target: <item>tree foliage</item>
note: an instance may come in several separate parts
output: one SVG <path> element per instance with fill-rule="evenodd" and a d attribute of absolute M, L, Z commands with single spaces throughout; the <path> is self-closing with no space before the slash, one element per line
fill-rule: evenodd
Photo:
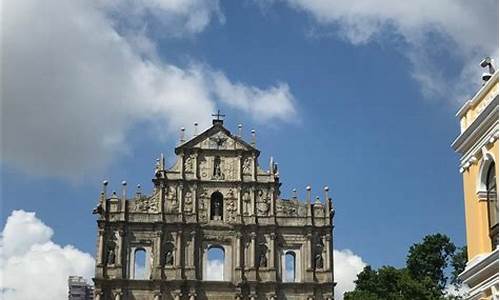
<path fill-rule="evenodd" d="M 344 300 L 436 300 L 451 299 L 444 295 L 444 289 L 449 282 L 458 284 L 458 274 L 462 272 L 466 261 L 466 251 L 462 248 L 457 251 L 455 246 L 447 236 L 441 234 L 427 235 L 422 241 L 411 246 L 408 253 L 406 267 L 400 269 L 389 266 L 384 266 L 375 271 L 369 266 L 365 267 L 363 271 L 359 273 L 356 282 L 356 287 L 354 291 L 345 293 Z M 452 266 L 451 279 L 450 281 L 446 275 L 446 270 L 448 266 Z"/>

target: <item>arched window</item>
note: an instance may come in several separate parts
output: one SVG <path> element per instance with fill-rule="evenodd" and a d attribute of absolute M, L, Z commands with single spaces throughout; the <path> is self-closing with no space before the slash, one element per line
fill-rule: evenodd
<path fill-rule="evenodd" d="M 296 280 L 296 257 L 294 252 L 293 251 L 289 251 L 285 253 L 285 261 L 284 266 L 285 266 L 284 270 L 283 279 L 284 282 L 295 282 Z"/>
<path fill-rule="evenodd" d="M 486 180 L 487 199 L 488 209 L 489 224 L 490 236 L 492 244 L 492 249 L 496 248 L 498 244 L 498 239 L 499 229 L 498 231 L 499 223 L 498 213 L 499 205 L 498 207 L 497 189 L 495 169 L 495 163 L 491 162 L 488 168 Z"/>
<path fill-rule="evenodd" d="M 223 220 L 223 194 L 217 191 L 211 195 L 211 202 L 210 206 L 211 208 L 210 215 L 210 219 L 213 220 Z"/>
<path fill-rule="evenodd" d="M 224 281 L 224 276 L 225 254 L 224 250 L 221 246 L 215 245 L 211 245 L 207 250 L 207 255 L 206 270 L 205 272 L 206 276 L 206 280 L 219 281 Z"/>
<path fill-rule="evenodd" d="M 133 279 L 143 280 L 146 279 L 146 273 L 148 272 L 146 263 L 147 261 L 147 254 L 146 250 L 141 248 L 137 248 L 134 253 L 134 262 Z"/>

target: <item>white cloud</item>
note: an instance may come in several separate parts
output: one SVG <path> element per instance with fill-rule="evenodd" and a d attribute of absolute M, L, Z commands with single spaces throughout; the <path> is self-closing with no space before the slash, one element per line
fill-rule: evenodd
<path fill-rule="evenodd" d="M 356 287 L 354 282 L 357 278 L 357 274 L 361 272 L 366 265 L 360 256 L 355 255 L 351 250 L 347 249 L 342 250 L 334 250 L 334 278 L 337 283 L 335 287 L 335 299 L 339 300 L 343 299 L 344 292 L 351 291 Z"/>
<path fill-rule="evenodd" d="M 94 269 L 94 260 L 92 256 L 77 249 L 70 245 L 60 246 L 51 241 L 53 231 L 32 213 L 19 210 L 13 212 L 8 218 L 2 233 L 0 241 L 0 274 L 3 274 L 0 283 L 0 296 L 6 300 L 44 300 L 48 299 L 59 300 L 67 299 L 67 280 L 70 275 L 82 275 L 88 280 L 93 277 Z"/>
<path fill-rule="evenodd" d="M 361 0 L 357 1 L 341 0 L 287 0 L 290 6 L 297 10 L 304 11 L 313 16 L 319 24 L 336 26 L 340 35 L 355 45 L 381 40 L 385 37 L 393 35 L 407 46 L 400 47 L 412 64 L 412 75 L 422 86 L 424 95 L 431 97 L 439 97 L 454 101 L 463 102 L 465 94 L 471 95 L 479 85 L 481 69 L 477 65 L 484 56 L 498 57 L 498 1 L 494 0 L 473 1 L 459 0 L 443 0 L 439 1 L 425 0 L 406 1 L 390 0 Z M 446 56 L 452 56 L 453 61 L 458 61 L 458 71 L 454 74 L 444 74 L 439 61 Z"/>
<path fill-rule="evenodd" d="M 160 14 L 163 23 L 168 15 L 183 22 L 169 22 L 167 27 L 190 33 L 196 33 L 206 27 L 211 16 L 218 14 L 218 1 L 133 1 L 134 5 L 128 6 L 119 1 L 111 2 L 103 1 L 11 0 L 3 3 L 2 54 L 2 162 L 30 174 L 77 179 L 105 168 L 116 158 L 130 152 L 127 136 L 130 129 L 137 124 L 154 124 L 165 138 L 182 126 L 198 121 L 201 127 L 209 125 L 209 115 L 219 100 L 234 108 L 247 111 L 258 120 L 283 119 L 285 114 L 293 112 L 293 97 L 287 85 L 282 83 L 262 89 L 239 83 L 234 84 L 221 72 L 202 65 L 193 65 L 184 69 L 161 61 L 156 54 L 156 42 L 149 38 L 149 29 L 142 31 L 124 21 L 129 14 L 132 20 L 153 22 L 149 14 Z M 231 101 L 235 91 L 243 91 L 243 96 Z M 225 84 L 215 86 L 214 82 Z"/>
<path fill-rule="evenodd" d="M 222 260 L 214 259 L 209 259 L 207 263 L 207 279 L 209 280 L 218 281 L 222 281 L 223 279 L 223 273 L 224 267 L 223 262 Z"/>
<path fill-rule="evenodd" d="M 444 292 L 446 296 L 461 297 L 464 299 L 468 296 L 468 293 L 470 289 L 465 285 L 461 285 L 457 287 L 451 284 L 448 284 L 445 288 Z"/>

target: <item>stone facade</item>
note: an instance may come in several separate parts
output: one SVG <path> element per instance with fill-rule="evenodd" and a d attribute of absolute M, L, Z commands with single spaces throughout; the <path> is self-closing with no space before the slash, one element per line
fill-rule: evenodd
<path fill-rule="evenodd" d="M 147 196 L 138 191 L 132 199 L 126 198 L 126 193 L 107 195 L 105 182 L 96 210 L 98 227 L 95 284 L 95 300 L 148 299 L 333 299 L 333 206 L 326 187 L 323 202 L 318 198 L 312 203 L 308 187 L 307 201 L 299 201 L 296 196 L 289 200 L 281 199 L 278 166 L 271 160 L 269 170 L 263 170 L 258 164 L 259 150 L 224 128 L 222 120 L 214 120 L 212 127 L 175 148 L 177 159 L 172 168 L 166 168 L 163 156 L 158 159 L 153 180 L 154 188 L 152 195 Z M 208 280 L 208 251 L 214 247 L 223 251 L 223 281 Z M 138 251 L 147 253 L 141 279 L 136 278 L 135 261 Z M 291 256 L 293 274 L 285 276 L 285 256 Z"/>

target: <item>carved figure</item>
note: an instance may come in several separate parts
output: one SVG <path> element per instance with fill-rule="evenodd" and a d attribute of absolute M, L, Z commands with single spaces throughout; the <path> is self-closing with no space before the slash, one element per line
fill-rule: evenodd
<path fill-rule="evenodd" d="M 187 156 L 185 162 L 184 161 L 184 166 L 185 172 L 193 172 L 193 164 L 194 160 L 192 156 L 190 155 L 191 156 Z"/>
<path fill-rule="evenodd" d="M 189 191 L 188 190 L 185 194 L 184 201 L 185 205 L 184 207 L 184 211 L 190 213 L 193 211 L 193 206 L 192 193 Z"/>
<path fill-rule="evenodd" d="M 324 265 L 323 262 L 323 255 L 322 255 L 324 247 L 323 241 L 319 235 L 317 235 L 316 238 L 314 248 L 315 255 L 314 258 L 315 268 L 318 269 L 322 269 Z"/>
<path fill-rule="evenodd" d="M 170 212 L 174 212 L 178 209 L 177 192 L 175 188 L 176 187 L 170 186 L 168 190 L 167 197 L 167 202 L 168 202 L 167 206 L 167 210 Z"/>
<path fill-rule="evenodd" d="M 221 160 L 220 156 L 215 156 L 214 161 L 213 179 L 219 180 L 223 180 L 224 178 L 224 174 L 222 173 L 221 166 Z"/>
<path fill-rule="evenodd" d="M 244 215 L 249 215 L 251 212 L 251 198 L 250 191 L 246 190 L 243 194 L 242 198 L 243 202 L 243 204 L 244 212 L 243 210 Z"/>
<path fill-rule="evenodd" d="M 265 215 L 269 212 L 270 206 L 269 202 L 269 198 L 267 194 L 265 195 L 263 191 L 259 189 L 258 194 L 259 201 L 258 204 L 258 209 L 261 214 Z"/>
<path fill-rule="evenodd" d="M 108 248 L 106 262 L 107 265 L 111 265 L 115 264 L 115 246 L 113 245 Z"/>
<path fill-rule="evenodd" d="M 252 159 L 251 157 L 246 157 L 248 158 L 245 158 L 243 165 L 243 174 L 244 172 L 246 174 L 251 173 L 251 169 Z"/>
<path fill-rule="evenodd" d="M 165 265 L 170 266 L 171 266 L 174 264 L 174 260 L 173 245 L 170 243 L 169 242 L 166 246 L 165 257 Z"/>
<path fill-rule="evenodd" d="M 258 263 L 258 267 L 267 267 L 267 255 L 268 249 L 265 243 L 264 242 L 260 244 L 259 245 Z"/>

